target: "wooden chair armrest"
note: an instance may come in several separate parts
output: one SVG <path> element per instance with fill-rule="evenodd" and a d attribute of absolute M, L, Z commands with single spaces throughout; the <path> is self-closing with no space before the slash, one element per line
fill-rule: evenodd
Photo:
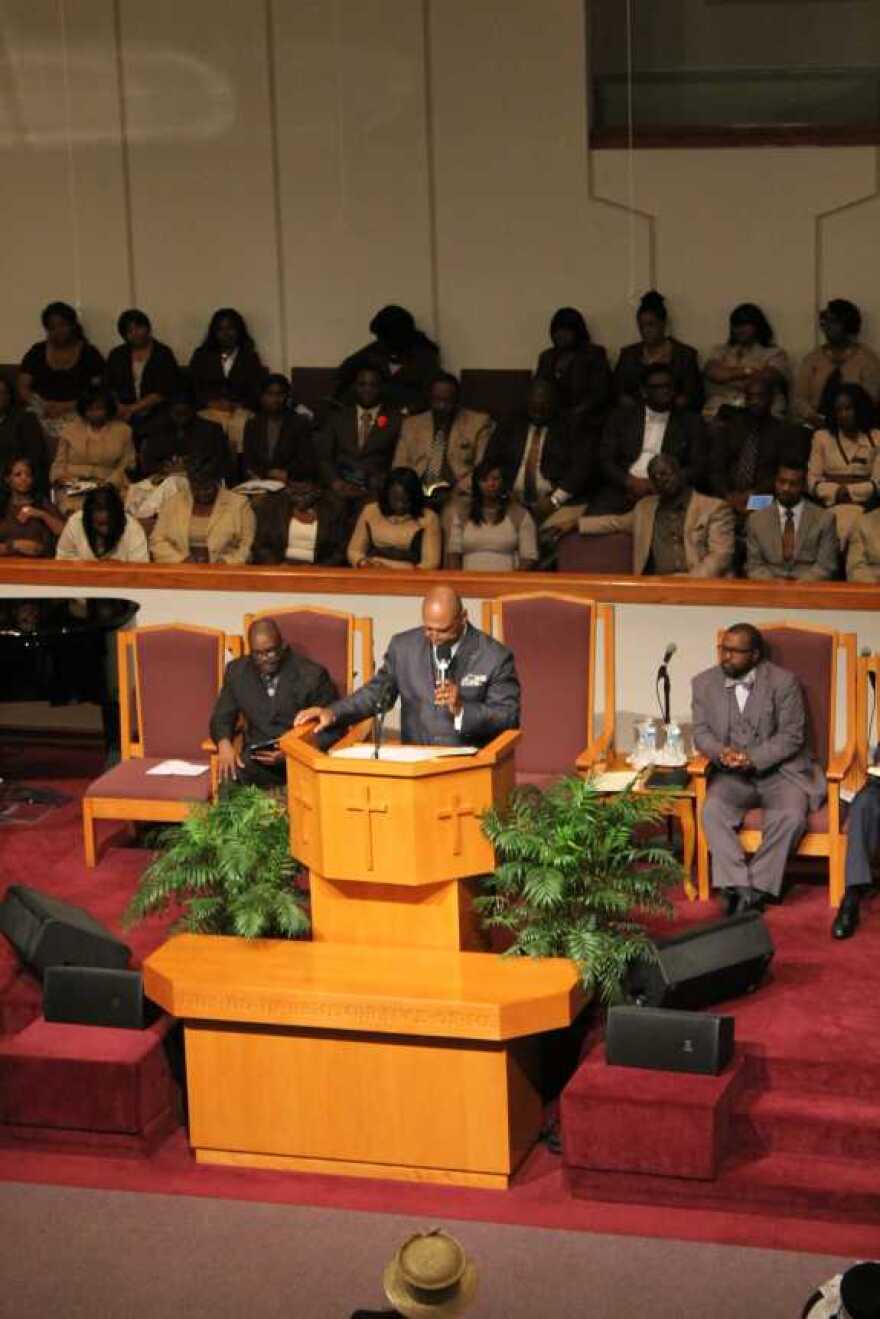
<path fill-rule="evenodd" d="M 591 741 L 576 759 L 575 768 L 579 773 L 593 769 L 598 763 L 611 761 L 614 753 L 612 730 L 607 730 Z"/>
<path fill-rule="evenodd" d="M 692 778 L 706 778 L 711 763 L 708 757 L 702 754 L 696 754 L 688 763 L 687 768 L 688 772 Z"/>
<path fill-rule="evenodd" d="M 214 740 L 209 738 L 210 739 L 204 739 L 201 743 L 201 750 L 214 755 L 218 750 L 217 744 Z"/>
<path fill-rule="evenodd" d="M 839 783 L 848 773 L 852 765 L 854 754 L 853 748 L 845 748 L 830 757 L 826 769 L 826 777 L 829 782 Z"/>

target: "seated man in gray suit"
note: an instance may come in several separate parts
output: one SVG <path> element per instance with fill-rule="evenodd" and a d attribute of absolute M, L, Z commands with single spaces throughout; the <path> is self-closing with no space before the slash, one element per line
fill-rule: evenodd
<path fill-rule="evenodd" d="M 880 778 L 871 775 L 852 801 L 847 822 L 847 843 L 845 877 L 845 893 L 832 925 L 832 938 L 847 939 L 854 934 L 859 924 L 861 900 L 872 884 L 871 862 L 880 850 Z M 880 746 L 874 750 L 874 765 L 880 764 Z"/>
<path fill-rule="evenodd" d="M 434 587 L 423 600 L 422 625 L 391 638 L 382 666 L 368 683 L 355 693 L 328 706 L 304 709 L 296 716 L 296 725 L 317 718 L 319 731 L 332 726 L 344 726 L 391 707 L 399 695 L 401 700 L 401 741 L 426 745 L 483 745 L 503 731 L 520 726 L 520 688 L 511 651 L 470 624 L 460 598 L 450 587 Z"/>
<path fill-rule="evenodd" d="M 719 649 L 720 664 L 695 676 L 692 686 L 692 711 L 695 748 L 710 759 L 712 769 L 702 823 L 712 857 L 713 884 L 726 895 L 728 915 L 762 907 L 768 896 L 779 897 L 787 859 L 804 833 L 808 812 L 820 809 L 827 792 L 824 774 L 806 745 L 806 717 L 801 687 L 795 675 L 765 660 L 762 634 L 751 625 L 740 622 L 724 632 Z M 763 810 L 762 843 L 751 859 L 746 858 L 736 833 L 747 811 L 757 806 Z"/>
<path fill-rule="evenodd" d="M 839 547 L 834 511 L 822 509 L 805 498 L 807 477 L 806 466 L 801 458 L 791 455 L 781 460 L 774 481 L 775 498 L 772 504 L 748 516 L 746 574 L 748 578 L 761 580 L 780 579 L 815 581 L 833 578 L 838 569 Z"/>
<path fill-rule="evenodd" d="M 671 455 L 661 453 L 652 458 L 648 466 L 648 476 L 654 493 L 640 499 L 629 513 L 580 517 L 577 528 L 582 535 L 600 535 L 615 532 L 629 532 L 633 541 L 633 574 L 688 575 L 699 577 L 721 577 L 731 573 L 735 544 L 734 512 L 725 501 L 698 493 L 688 484 L 677 460 Z"/>
<path fill-rule="evenodd" d="M 336 695 L 334 684 L 323 667 L 304 657 L 295 655 L 284 641 L 274 618 L 257 619 L 248 630 L 250 654 L 229 663 L 210 723 L 210 734 L 218 746 L 219 778 L 221 783 L 236 782 L 264 787 L 281 787 L 286 779 L 284 754 L 277 745 L 278 739 L 292 727 L 297 712 L 307 705 L 331 701 Z M 245 735 L 242 753 L 236 750 L 233 739 L 239 715 L 245 720 Z"/>

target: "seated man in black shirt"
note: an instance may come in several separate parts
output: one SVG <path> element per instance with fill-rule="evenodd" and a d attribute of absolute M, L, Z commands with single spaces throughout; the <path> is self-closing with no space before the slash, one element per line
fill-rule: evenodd
<path fill-rule="evenodd" d="M 744 388 L 745 407 L 741 409 L 722 408 L 712 423 L 712 460 L 708 483 L 711 493 L 726 500 L 740 516 L 744 515 L 751 494 L 774 494 L 776 472 L 782 456 L 797 451 L 804 462 L 809 457 L 810 433 L 803 429 L 788 426 L 772 414 L 773 390 L 765 376 L 749 379 Z"/>
<path fill-rule="evenodd" d="M 337 699 L 337 692 L 326 670 L 311 660 L 293 653 L 283 639 L 275 619 L 263 618 L 252 623 L 248 633 L 249 655 L 230 662 L 211 718 L 210 733 L 218 748 L 220 783 L 236 782 L 270 788 L 283 786 L 286 779 L 284 754 L 277 744 L 279 738 L 291 728 L 298 711 L 313 706 L 327 706 Z M 239 753 L 233 741 L 239 716 L 243 717 L 245 726 L 243 747 Z"/>

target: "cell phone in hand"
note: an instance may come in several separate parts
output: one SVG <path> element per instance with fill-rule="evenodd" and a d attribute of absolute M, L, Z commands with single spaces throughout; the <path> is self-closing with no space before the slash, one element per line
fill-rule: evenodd
<path fill-rule="evenodd" d="M 248 753 L 253 754 L 254 752 L 269 751 L 273 751 L 279 749 L 279 743 L 278 739 L 272 739 L 248 745 Z"/>

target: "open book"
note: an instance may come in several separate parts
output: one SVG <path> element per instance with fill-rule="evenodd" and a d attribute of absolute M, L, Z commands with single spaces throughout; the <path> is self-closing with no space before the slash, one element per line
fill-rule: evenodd
<path fill-rule="evenodd" d="M 432 747 L 402 744 L 389 744 L 380 747 L 379 759 L 390 763 L 415 763 L 450 756 L 471 756 L 477 753 L 478 748 L 471 746 L 436 746 Z M 329 752 L 330 756 L 354 760 L 369 760 L 374 758 L 374 747 L 370 744 L 363 743 Z"/>

